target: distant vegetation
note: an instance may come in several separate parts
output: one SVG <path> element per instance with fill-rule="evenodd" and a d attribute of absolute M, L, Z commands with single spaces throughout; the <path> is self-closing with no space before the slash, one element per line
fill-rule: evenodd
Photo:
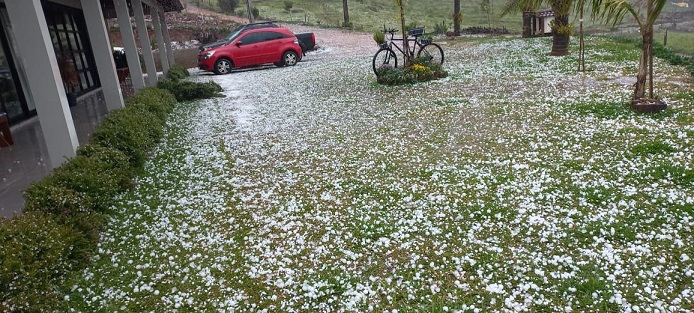
<path fill-rule="evenodd" d="M 336 27 L 342 25 L 342 1 L 310 0 L 291 0 L 291 8 L 287 9 L 287 0 L 253 0 L 254 6 L 258 8 L 261 18 L 283 21 L 291 21 L 331 27 Z M 506 0 L 471 0 L 461 2 L 463 17 L 462 28 L 473 27 L 506 28 L 509 32 L 519 34 L 522 30 L 521 14 L 513 14 L 503 17 L 498 17 Z M 349 0 L 350 19 L 355 29 L 369 32 L 382 28 L 384 23 L 388 27 L 394 27 L 398 24 L 395 7 L 392 0 Z M 408 24 L 415 24 L 426 27 L 428 32 L 434 32 L 436 25 L 444 22 L 453 30 L 453 0 L 417 0 L 408 2 L 406 13 Z M 694 20 L 694 4 L 684 7 L 668 4 L 664 10 L 663 15 L 660 20 L 669 28 L 684 29 L 684 22 Z M 183 0 L 204 7 L 219 11 L 218 0 Z M 586 18 L 586 28 L 594 30 L 607 28 Z M 240 16 L 245 16 L 245 1 L 240 1 L 236 14 Z M 570 21 L 574 26 L 578 26 L 578 19 L 572 13 Z M 629 21 L 625 21 L 622 27 L 629 27 Z M 688 27 L 694 28 L 694 24 Z"/>

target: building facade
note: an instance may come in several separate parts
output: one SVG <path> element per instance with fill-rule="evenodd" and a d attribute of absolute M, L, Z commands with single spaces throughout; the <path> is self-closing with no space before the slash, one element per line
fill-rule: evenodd
<path fill-rule="evenodd" d="M 158 83 L 153 53 L 158 53 L 161 64 L 160 70 L 166 73 L 174 61 L 164 13 L 184 9 L 179 0 L 0 0 L 0 217 L 9 217 L 21 212 L 24 202 L 22 194 L 26 187 L 42 178 L 75 154 L 79 142 L 87 142 L 89 133 L 104 114 L 124 106 L 124 100 L 117 74 L 105 19 L 117 18 L 134 91 Z M 133 28 L 140 34 L 147 34 L 148 24 L 155 34 L 152 40 L 147 36 L 136 37 Z M 152 51 L 152 46 L 159 47 L 158 51 Z"/>
<path fill-rule="evenodd" d="M 183 9 L 180 0 L 0 0 L 0 112 L 5 112 L 10 123 L 15 124 L 37 115 L 42 129 L 51 166 L 56 168 L 66 159 L 74 156 L 78 143 L 69 107 L 80 98 L 94 92 L 101 92 L 108 110 L 123 108 L 124 102 L 113 59 L 112 49 L 106 27 L 105 18 L 117 18 L 130 70 L 133 88 L 137 90 L 157 83 L 157 75 L 152 48 L 153 44 L 148 36 L 138 38 L 134 35 L 131 16 L 139 33 L 147 34 L 146 15 L 154 29 L 162 69 L 165 73 L 174 62 L 164 13 Z"/>

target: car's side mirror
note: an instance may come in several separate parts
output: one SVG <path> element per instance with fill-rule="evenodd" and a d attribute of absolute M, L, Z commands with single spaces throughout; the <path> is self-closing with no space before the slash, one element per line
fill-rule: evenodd
<path fill-rule="evenodd" d="M 235 44 L 235 46 L 239 47 L 243 44 L 242 43 L 241 41 L 237 41 Z"/>

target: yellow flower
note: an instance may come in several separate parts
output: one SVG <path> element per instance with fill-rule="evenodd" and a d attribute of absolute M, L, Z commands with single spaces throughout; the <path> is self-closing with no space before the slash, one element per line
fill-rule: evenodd
<path fill-rule="evenodd" d="M 410 66 L 409 69 L 410 72 L 418 75 L 422 74 L 426 74 L 432 71 L 426 66 L 421 64 L 414 64 Z"/>

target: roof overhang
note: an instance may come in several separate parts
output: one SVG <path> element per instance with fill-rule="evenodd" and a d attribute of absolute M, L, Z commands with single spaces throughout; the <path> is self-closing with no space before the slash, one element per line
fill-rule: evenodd
<path fill-rule="evenodd" d="M 150 15 L 150 8 L 153 7 L 163 10 L 165 12 L 180 11 L 184 8 L 180 0 L 141 0 L 144 5 L 143 8 L 146 15 Z M 102 0 L 101 3 L 103 13 L 105 18 L 117 18 L 115 9 L 114 0 Z M 130 16 L 133 16 L 132 5 L 131 0 L 125 0 L 129 9 Z"/>

